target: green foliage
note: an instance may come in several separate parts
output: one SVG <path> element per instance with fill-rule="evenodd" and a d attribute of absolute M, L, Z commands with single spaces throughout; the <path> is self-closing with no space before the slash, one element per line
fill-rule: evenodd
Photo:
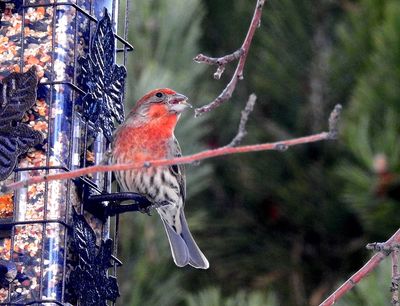
<path fill-rule="evenodd" d="M 299 133 L 297 122 L 300 120 L 304 122 L 306 113 L 297 114 L 299 106 L 307 102 L 307 85 L 312 57 L 312 47 L 313 29 L 316 25 L 313 10 L 317 10 L 318 5 L 313 5 L 311 1 L 271 1 L 267 8 L 262 25 L 266 32 L 258 36 L 254 49 L 254 57 L 247 69 L 252 72 L 249 76 L 257 91 L 262 97 L 271 103 L 273 114 L 280 119 L 280 124 L 289 129 Z"/>
<path fill-rule="evenodd" d="M 203 66 L 195 64 L 192 60 L 199 48 L 198 43 L 201 34 L 200 23 L 204 14 L 200 0 L 193 0 L 182 2 L 178 0 L 164 1 L 159 0 L 145 1 L 135 1 L 129 16 L 130 22 L 129 37 L 136 47 L 135 55 L 131 56 L 128 68 L 131 73 L 128 89 L 131 97 L 139 98 L 149 90 L 159 87 L 170 87 L 191 97 L 199 93 L 199 89 L 195 85 L 195 81 L 204 70 Z"/>
<path fill-rule="evenodd" d="M 348 96 L 351 92 L 360 73 L 362 73 L 368 64 L 367 58 L 373 47 L 373 40 L 370 33 L 382 22 L 384 5 L 386 1 L 378 0 L 363 0 L 361 1 L 355 1 L 345 15 L 345 21 L 341 22 L 336 25 L 336 36 L 339 38 L 334 48 L 337 53 L 332 59 L 332 69 L 331 78 L 332 90 L 330 93 L 335 100 L 340 101 L 347 100 Z"/>
<path fill-rule="evenodd" d="M 196 294 L 190 294 L 186 296 L 186 306 L 273 306 L 277 305 L 275 298 L 271 295 L 266 296 L 264 293 L 255 291 L 248 293 L 241 291 L 232 296 L 225 298 L 222 294 L 220 289 L 214 288 L 210 288 L 203 290 Z"/>
<path fill-rule="evenodd" d="M 351 153 L 351 160 L 342 163 L 337 172 L 345 184 L 344 197 L 362 219 L 366 230 L 374 236 L 382 239 L 397 228 L 400 221 L 400 215 L 396 213 L 400 199 L 391 195 L 398 185 L 398 172 L 400 168 L 400 123 L 398 119 L 400 114 L 400 89 L 398 85 L 400 81 L 400 54 L 399 50 L 400 40 L 399 32 L 400 26 L 398 15 L 400 11 L 400 3 L 396 1 L 361 1 L 361 10 L 350 14 L 349 18 L 340 29 L 348 29 L 339 31 L 339 36 L 346 51 L 347 61 L 351 61 L 354 56 L 349 45 L 349 37 L 362 37 L 361 45 L 369 45 L 367 49 L 360 48 L 359 60 L 363 59 L 361 68 L 353 75 L 358 77 L 354 83 L 346 116 L 343 134 L 347 146 Z M 387 165 L 385 171 L 375 169 L 378 158 L 385 160 Z M 368 31 L 363 31 L 359 28 L 364 24 L 368 24 Z M 339 53 L 336 57 L 344 58 Z"/>
<path fill-rule="evenodd" d="M 400 80 L 400 69 L 396 68 L 400 66 L 400 51 L 398 47 L 400 42 L 400 38 L 398 34 L 398 30 L 400 26 L 398 15 L 400 11 L 400 3 L 397 1 L 386 1 L 381 22 L 371 29 L 370 36 L 372 43 L 372 49 L 368 56 L 367 61 L 368 65 L 360 76 L 355 86 L 352 97 L 352 112 L 355 117 L 362 115 L 372 115 L 376 118 L 384 118 L 385 111 L 390 108 L 398 114 L 400 110 L 399 102 L 400 90 L 398 85 Z M 369 123 L 376 124 L 374 131 L 380 131 L 379 128 L 383 128 L 381 120 L 374 120 Z"/>

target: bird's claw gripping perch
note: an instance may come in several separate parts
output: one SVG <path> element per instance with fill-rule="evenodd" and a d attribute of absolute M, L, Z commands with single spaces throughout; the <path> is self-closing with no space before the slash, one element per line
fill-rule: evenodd
<path fill-rule="evenodd" d="M 139 211 L 144 214 L 148 214 L 146 215 L 151 216 L 151 211 L 154 209 L 162 207 L 163 206 L 170 205 L 172 204 L 168 201 L 161 201 L 163 202 L 158 202 L 154 203 L 149 206 L 141 208 L 140 209 Z"/>

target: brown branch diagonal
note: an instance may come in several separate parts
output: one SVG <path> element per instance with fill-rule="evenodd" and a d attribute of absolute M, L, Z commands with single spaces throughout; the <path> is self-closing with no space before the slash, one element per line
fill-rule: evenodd
<path fill-rule="evenodd" d="M 375 255 L 373 255 L 369 261 L 359 270 L 348 279 L 327 298 L 318 306 L 328 306 L 333 305 L 358 283 L 363 279 L 380 264 L 380 262 L 392 253 L 393 247 L 397 247 L 400 242 L 400 228 L 393 236 L 384 243 L 376 243 L 368 244 L 366 248 L 371 249 L 378 251 Z"/>
<path fill-rule="evenodd" d="M 334 139 L 336 135 L 332 132 L 337 130 L 336 125 L 330 125 L 330 130 L 327 132 L 323 132 L 312 135 L 278 142 L 258 144 L 235 147 L 229 147 L 227 146 L 211 150 L 208 150 L 194 154 L 171 159 L 150 160 L 143 163 L 132 163 L 108 165 L 99 165 L 62 173 L 46 175 L 47 176 L 34 176 L 27 179 L 12 183 L 8 185 L 0 185 L 0 193 L 5 193 L 34 184 L 56 180 L 63 180 L 70 179 L 98 172 L 119 171 L 143 168 L 165 166 L 180 164 L 190 164 L 202 160 L 222 156 L 241 153 L 254 152 L 272 150 L 285 150 L 292 146 L 325 140 Z M 331 118 L 336 112 L 340 111 L 341 107 L 337 105 L 331 114 Z M 338 120 L 336 120 L 337 125 Z"/>
<path fill-rule="evenodd" d="M 214 58 L 206 56 L 202 54 L 196 55 L 194 61 L 218 66 L 218 70 L 214 75 L 215 78 L 219 78 L 223 72 L 226 64 L 238 58 L 239 60 L 235 71 L 230 81 L 218 97 L 208 104 L 196 109 L 195 112 L 195 116 L 199 116 L 214 109 L 230 99 L 236 87 L 238 80 L 243 80 L 243 72 L 248 53 L 256 30 L 259 27 L 263 8 L 265 0 L 257 0 L 256 7 L 246 36 L 241 47 L 233 53 L 219 58 Z"/>

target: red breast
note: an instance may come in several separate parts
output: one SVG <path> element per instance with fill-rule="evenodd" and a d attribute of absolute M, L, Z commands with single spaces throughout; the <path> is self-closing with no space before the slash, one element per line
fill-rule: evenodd
<path fill-rule="evenodd" d="M 124 161 L 133 161 L 140 162 L 152 159 L 159 159 L 168 157 L 166 145 L 167 146 L 172 138 L 173 134 L 178 118 L 176 114 L 169 113 L 166 106 L 162 104 L 154 104 L 149 109 L 147 120 L 140 125 L 139 126 L 126 124 L 119 129 L 115 136 L 114 145 L 114 154 L 121 157 Z"/>

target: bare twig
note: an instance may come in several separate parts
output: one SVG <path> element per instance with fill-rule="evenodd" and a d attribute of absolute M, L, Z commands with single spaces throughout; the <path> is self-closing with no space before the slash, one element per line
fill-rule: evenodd
<path fill-rule="evenodd" d="M 249 118 L 250 113 L 253 111 L 255 103 L 257 98 L 255 94 L 251 94 L 247 102 L 245 107 L 242 111 L 241 113 L 241 117 L 239 125 L 238 132 L 236 135 L 232 140 L 226 147 L 234 147 L 240 144 L 243 139 L 247 134 L 246 127 L 247 122 Z"/>
<path fill-rule="evenodd" d="M 336 139 L 338 135 L 338 129 L 340 117 L 342 109 L 342 106 L 339 104 L 337 104 L 334 109 L 331 113 L 329 119 L 329 131 L 331 139 Z"/>
<path fill-rule="evenodd" d="M 391 254 L 392 264 L 392 283 L 391 287 L 392 297 L 392 305 L 394 306 L 398 306 L 400 305 L 399 298 L 399 288 L 400 276 L 398 268 L 399 260 L 399 247 L 395 246 Z"/>
<path fill-rule="evenodd" d="M 211 150 L 209 150 L 186 156 L 170 159 L 151 160 L 139 163 L 132 163 L 109 165 L 98 165 L 63 173 L 53 174 L 42 176 L 34 176 L 27 179 L 12 183 L 8 185 L 0 184 L 0 193 L 6 193 L 34 184 L 56 180 L 63 180 L 70 179 L 98 172 L 119 171 L 143 168 L 165 166 L 179 164 L 187 164 L 206 159 L 221 156 L 241 153 L 274 150 L 284 151 L 290 147 L 296 145 L 332 139 L 331 135 L 331 131 L 329 131 L 303 137 L 271 143 L 267 143 L 235 147 L 223 147 Z"/>
<path fill-rule="evenodd" d="M 240 48 L 233 53 L 222 57 L 216 58 L 206 56 L 202 54 L 198 54 L 194 59 L 197 63 L 204 63 L 210 65 L 214 65 L 218 66 L 217 70 L 214 74 L 214 78 L 219 80 L 221 76 L 225 69 L 225 65 L 240 58 L 243 54 L 244 50 Z"/>
<path fill-rule="evenodd" d="M 218 69 L 214 76 L 215 78 L 219 78 L 224 70 L 225 64 L 235 60 L 239 55 L 239 60 L 235 71 L 230 81 L 220 95 L 210 103 L 195 110 L 195 116 L 199 116 L 204 113 L 211 111 L 231 98 L 237 84 L 237 81 L 243 79 L 243 71 L 246 60 L 253 37 L 257 28 L 259 27 L 263 8 L 265 0 L 257 0 L 255 11 L 246 36 L 240 49 L 229 55 L 219 58 L 213 58 L 200 54 L 195 57 L 195 61 L 210 64 L 214 64 L 218 65 Z"/>
<path fill-rule="evenodd" d="M 325 300 L 318 306 L 328 306 L 332 305 L 338 301 L 341 297 L 355 286 L 359 282 L 378 266 L 380 262 L 390 254 L 395 246 L 397 247 L 400 242 L 400 228 L 391 238 L 384 243 L 378 243 L 368 244 L 366 248 L 375 250 L 379 251 L 359 270 L 354 274 L 336 290 Z"/>
<path fill-rule="evenodd" d="M 371 250 L 375 252 L 381 252 L 385 254 L 386 256 L 390 255 L 390 254 L 392 250 L 392 246 L 386 242 L 376 242 L 372 243 L 368 243 L 366 247 L 366 249 Z"/>

